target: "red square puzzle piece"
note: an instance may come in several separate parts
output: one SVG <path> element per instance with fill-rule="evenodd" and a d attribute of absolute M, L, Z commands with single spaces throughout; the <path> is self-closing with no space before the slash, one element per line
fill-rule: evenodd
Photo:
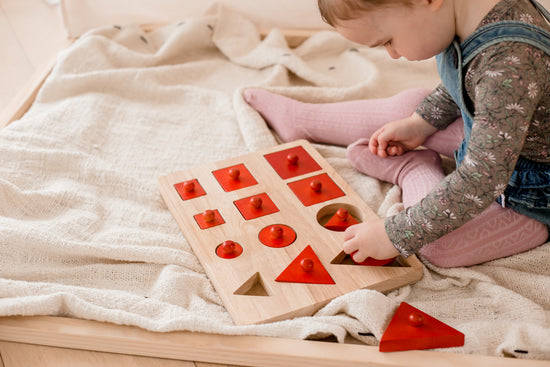
<path fill-rule="evenodd" d="M 202 187 L 199 183 L 197 179 L 190 180 L 174 184 L 174 187 L 183 201 L 187 200 L 202 196 L 206 194 L 205 190 Z"/>
<path fill-rule="evenodd" d="M 321 166 L 312 158 L 302 146 L 297 146 L 295 147 L 264 155 L 265 158 L 279 175 L 283 179 L 295 177 L 316 171 L 321 170 Z"/>
<path fill-rule="evenodd" d="M 225 223 L 225 222 L 218 210 L 206 210 L 205 212 L 194 215 L 195 220 L 201 229 L 205 229 L 213 227 Z"/>
<path fill-rule="evenodd" d="M 309 206 L 346 195 L 327 174 L 325 173 L 289 183 L 288 184 L 289 188 L 292 190 L 304 206 Z"/>
<path fill-rule="evenodd" d="M 224 191 L 228 192 L 251 186 L 257 184 L 257 182 L 250 172 L 245 166 L 244 164 L 239 164 L 234 166 L 224 168 L 212 172 L 215 177 L 224 190 Z"/>
<path fill-rule="evenodd" d="M 279 211 L 278 207 L 275 204 L 266 193 L 260 194 L 245 198 L 233 202 L 246 220 L 249 220 L 274 213 Z"/>

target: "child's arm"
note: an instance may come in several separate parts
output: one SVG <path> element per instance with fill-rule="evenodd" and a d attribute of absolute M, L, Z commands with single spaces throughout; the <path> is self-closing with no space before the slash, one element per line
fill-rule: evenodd
<path fill-rule="evenodd" d="M 383 219 L 377 219 L 368 221 L 348 227 L 344 234 L 344 243 L 343 248 L 344 252 L 353 256 L 353 260 L 359 263 L 364 261 L 368 256 L 379 260 L 392 258 L 400 254 L 391 242 L 385 230 Z"/>

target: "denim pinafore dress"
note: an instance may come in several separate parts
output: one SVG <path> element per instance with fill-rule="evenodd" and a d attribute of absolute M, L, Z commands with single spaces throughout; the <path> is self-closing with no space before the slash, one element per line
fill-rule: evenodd
<path fill-rule="evenodd" d="M 436 56 L 438 71 L 443 84 L 460 109 L 464 123 L 464 131 L 465 137 L 455 154 L 455 159 L 458 167 L 463 160 L 470 138 L 473 122 L 473 116 L 466 104 L 464 85 L 464 71 L 466 66 L 475 56 L 486 48 L 503 41 L 514 41 L 526 43 L 535 46 L 550 56 L 550 33 L 540 27 L 517 21 L 501 21 L 481 27 L 460 44 L 456 41 L 440 54 Z M 527 159 L 520 156 L 514 170 L 509 183 L 503 194 L 497 200 L 501 205 L 509 207 L 518 212 L 528 216 L 548 225 L 550 231 L 550 164 L 538 163 Z M 533 4 L 546 19 L 550 21 L 550 13 L 535 1 L 531 0 Z"/>

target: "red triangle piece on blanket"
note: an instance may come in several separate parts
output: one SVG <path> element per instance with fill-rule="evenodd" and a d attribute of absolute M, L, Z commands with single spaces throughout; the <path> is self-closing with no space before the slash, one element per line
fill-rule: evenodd
<path fill-rule="evenodd" d="M 275 280 L 279 282 L 309 283 L 316 284 L 336 284 L 309 244 L 287 267 Z"/>
<path fill-rule="evenodd" d="M 379 351 L 384 352 L 427 349 L 440 348 L 464 346 L 464 334 L 444 323 L 427 314 L 402 301 L 381 338 L 379 346 Z"/>

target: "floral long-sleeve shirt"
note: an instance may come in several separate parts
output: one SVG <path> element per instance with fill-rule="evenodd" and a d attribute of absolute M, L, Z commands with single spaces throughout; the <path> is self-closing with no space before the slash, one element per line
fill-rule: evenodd
<path fill-rule="evenodd" d="M 385 220 L 385 227 L 391 241 L 403 256 L 407 256 L 459 227 L 482 212 L 503 193 L 510 179 L 519 155 L 537 162 L 550 162 L 550 57 L 538 48 L 519 42 L 501 42 L 486 49 L 479 54 L 466 66 L 465 89 L 474 117 L 471 136 L 463 163 L 443 180 L 419 203 Z M 460 116 L 460 111 L 444 87 L 440 85 L 422 102 L 416 111 L 427 121 L 442 131 Z M 502 20 L 518 20 L 550 30 L 550 26 L 529 0 L 502 0 L 486 15 L 478 27 Z"/>

